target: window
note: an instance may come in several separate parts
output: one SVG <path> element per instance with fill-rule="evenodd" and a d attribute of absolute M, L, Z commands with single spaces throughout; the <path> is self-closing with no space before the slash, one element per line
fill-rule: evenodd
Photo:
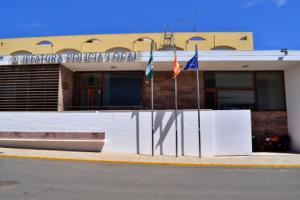
<path fill-rule="evenodd" d="M 236 48 L 228 46 L 217 46 L 211 49 L 212 50 L 236 50 Z"/>
<path fill-rule="evenodd" d="M 19 51 L 18 51 L 11 53 L 11 55 L 16 56 L 30 55 L 33 54 L 31 52 L 23 50 Z"/>
<path fill-rule="evenodd" d="M 76 54 L 80 53 L 80 51 L 73 49 L 63 49 L 65 50 L 61 50 L 56 53 L 59 54 L 68 54 L 68 53 L 72 54 Z"/>
<path fill-rule="evenodd" d="M 132 71 L 134 72 L 76 72 L 74 77 L 75 77 L 74 97 L 74 101 L 75 109 L 85 110 L 116 109 L 133 109 L 142 107 L 142 82 L 143 72 Z"/>
<path fill-rule="evenodd" d="M 218 100 L 217 98 L 218 105 L 218 109 L 224 110 L 239 109 L 254 109 L 255 105 L 255 95 L 254 91 L 222 91 L 218 92 Z"/>
<path fill-rule="evenodd" d="M 106 51 L 107 53 L 120 52 L 131 52 L 131 49 L 130 49 L 123 47 L 113 47 L 115 48 L 111 48 Z"/>
<path fill-rule="evenodd" d="M 97 39 L 90 39 L 84 42 L 85 43 L 101 43 L 101 41 Z"/>
<path fill-rule="evenodd" d="M 152 42 L 153 40 L 153 39 L 145 37 L 141 37 L 143 38 L 139 38 L 135 41 L 142 42 Z"/>
<path fill-rule="evenodd" d="M 53 43 L 49 41 L 41 41 L 36 44 L 38 45 L 51 45 L 52 47 Z"/>
<path fill-rule="evenodd" d="M 253 73 L 241 72 L 216 72 L 218 73 L 212 72 L 208 72 L 206 76 L 206 87 L 209 88 L 243 88 L 241 89 L 249 88 L 253 88 L 254 86 L 254 75 Z"/>
<path fill-rule="evenodd" d="M 285 108 L 285 100 L 284 95 L 285 97 L 284 88 L 284 82 L 283 73 L 281 72 L 258 72 L 256 76 L 257 86 L 258 105 L 257 106 L 259 110 L 284 110 Z"/>
<path fill-rule="evenodd" d="M 81 76 L 80 85 L 83 87 L 95 87 L 100 85 L 101 83 L 101 73 L 96 73 L 90 72 L 92 73 L 82 73 Z"/>
<path fill-rule="evenodd" d="M 219 109 L 223 110 L 238 109 L 265 110 L 285 110 L 285 101 L 284 82 L 283 73 L 281 72 L 267 71 L 269 72 L 205 72 L 205 107 L 209 109 Z"/>
<path fill-rule="evenodd" d="M 188 40 L 189 41 L 203 41 L 207 40 L 201 37 L 195 36 L 197 37 L 193 37 Z"/>
<path fill-rule="evenodd" d="M 242 41 L 247 41 L 248 40 L 248 36 L 245 36 L 240 39 Z"/>
<path fill-rule="evenodd" d="M 104 82 L 104 106 L 108 108 L 123 108 L 135 106 L 141 106 L 141 97 L 142 77 L 140 72 L 112 72 L 110 73 L 105 73 Z"/>

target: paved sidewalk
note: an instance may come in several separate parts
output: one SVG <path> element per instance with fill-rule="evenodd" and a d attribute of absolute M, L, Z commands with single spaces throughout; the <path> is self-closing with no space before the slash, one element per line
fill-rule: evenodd
<path fill-rule="evenodd" d="M 0 158 L 18 158 L 39 159 L 56 160 L 86 162 L 106 163 L 117 164 L 135 164 L 158 165 L 181 166 L 192 166 L 215 167 L 231 167 L 278 168 L 300 168 L 300 154 L 286 153 L 255 153 L 251 156 L 235 156 L 203 158 L 200 159 L 195 157 L 178 157 L 178 158 L 170 156 L 154 156 L 122 153 L 104 152 L 99 153 L 83 152 L 65 151 L 43 150 L 20 149 L 6 148 L 0 148 Z"/>

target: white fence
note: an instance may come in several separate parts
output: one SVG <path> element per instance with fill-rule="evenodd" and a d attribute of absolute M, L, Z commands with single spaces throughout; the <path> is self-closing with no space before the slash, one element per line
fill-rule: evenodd
<path fill-rule="evenodd" d="M 151 154 L 151 112 L 147 111 L 103 111 L 99 112 L 0 112 L 0 131 L 61 131 L 76 131 L 80 132 L 97 131 L 104 131 L 106 134 L 106 140 L 103 151 Z M 201 111 L 201 151 L 203 156 L 224 155 L 249 155 L 252 153 L 251 140 L 251 115 L 250 111 Z M 190 156 L 198 156 L 199 149 L 198 146 L 198 122 L 196 110 L 185 110 L 178 112 L 178 149 L 179 155 Z M 175 115 L 174 111 L 157 111 L 154 115 L 155 143 L 155 154 L 170 155 L 175 155 Z"/>

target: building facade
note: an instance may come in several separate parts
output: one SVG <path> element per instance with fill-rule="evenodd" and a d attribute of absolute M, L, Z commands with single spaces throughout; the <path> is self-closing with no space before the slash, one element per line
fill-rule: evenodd
<path fill-rule="evenodd" d="M 155 45 L 155 50 L 165 50 L 174 43 L 178 50 L 186 50 L 184 51 L 194 50 L 195 44 L 199 45 L 199 50 L 212 50 L 210 49 L 218 50 L 222 49 L 241 50 L 253 50 L 253 34 L 248 32 L 234 33 L 208 33 L 190 32 L 188 33 L 152 33 L 130 34 L 89 35 L 71 36 L 40 37 L 28 38 L 0 39 L 0 55 L 30 54 L 48 54 L 68 52 L 113 52 L 117 50 L 130 51 L 150 51 L 151 45 L 151 41 L 153 41 Z"/>
<path fill-rule="evenodd" d="M 154 110 L 171 110 L 175 108 L 174 89 L 174 80 L 172 76 L 173 49 L 176 48 L 180 64 L 184 65 L 193 56 L 196 44 L 199 50 L 201 109 L 216 110 L 251 110 L 252 135 L 256 136 L 268 133 L 280 135 L 292 135 L 294 149 L 299 149 L 299 126 L 294 122 L 299 113 L 292 108 L 293 118 L 289 117 L 288 124 L 288 109 L 298 97 L 293 91 L 298 83 L 289 71 L 300 64 L 300 53 L 296 51 L 255 51 L 252 33 L 245 32 L 237 33 L 163 33 L 96 35 L 45 37 L 6 39 L 0 39 L 0 78 L 0 111 L 6 112 L 17 111 L 21 112 L 28 111 L 53 111 L 64 112 L 114 110 L 147 110 L 151 108 L 150 83 L 145 76 L 145 71 L 152 42 L 154 46 Z M 183 110 L 190 110 L 197 109 L 196 74 L 192 71 L 184 71 L 178 77 L 178 109 Z"/>

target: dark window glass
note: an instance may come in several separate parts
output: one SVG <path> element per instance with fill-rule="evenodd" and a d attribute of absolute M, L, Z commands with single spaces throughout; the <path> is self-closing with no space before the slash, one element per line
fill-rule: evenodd
<path fill-rule="evenodd" d="M 216 109 L 216 93 L 214 92 L 206 92 L 205 95 L 205 108 L 208 109 Z"/>
<path fill-rule="evenodd" d="M 205 94 L 206 102 L 206 108 L 213 109 L 214 105 L 213 96 L 214 92 L 216 94 L 215 109 L 245 109 L 268 110 L 285 110 L 285 98 L 284 77 L 282 72 L 266 71 L 268 72 L 257 71 L 259 72 L 205 72 L 205 87 L 207 90 Z"/>
<path fill-rule="evenodd" d="M 205 87 L 208 88 L 214 88 L 216 87 L 215 72 L 205 72 Z"/>
<path fill-rule="evenodd" d="M 224 110 L 239 109 L 254 109 L 255 105 L 255 96 L 254 91 L 219 91 L 217 96 L 218 105 L 218 109 Z"/>
<path fill-rule="evenodd" d="M 256 78 L 257 80 L 257 87 L 258 105 L 258 109 L 261 110 L 284 110 L 285 108 L 284 80 L 282 72 L 257 72 Z"/>
<path fill-rule="evenodd" d="M 223 89 L 232 88 L 253 88 L 254 86 L 254 73 L 250 72 L 206 72 L 205 75 L 205 84 L 206 88 L 225 88 Z"/>
<path fill-rule="evenodd" d="M 141 104 L 141 73 L 137 72 L 118 72 L 114 73 L 107 73 L 105 74 L 104 85 L 104 105 L 108 108 L 125 108 L 131 106 L 140 106 Z"/>
<path fill-rule="evenodd" d="M 254 86 L 254 82 L 253 73 L 249 72 L 250 73 L 242 72 L 232 72 L 234 73 L 228 72 L 217 72 L 215 76 L 216 84 L 216 88 L 253 88 Z"/>
<path fill-rule="evenodd" d="M 98 87 L 101 83 L 102 79 L 101 81 L 101 73 L 82 73 L 81 76 L 81 86 L 84 87 L 91 87 L 96 86 Z"/>

